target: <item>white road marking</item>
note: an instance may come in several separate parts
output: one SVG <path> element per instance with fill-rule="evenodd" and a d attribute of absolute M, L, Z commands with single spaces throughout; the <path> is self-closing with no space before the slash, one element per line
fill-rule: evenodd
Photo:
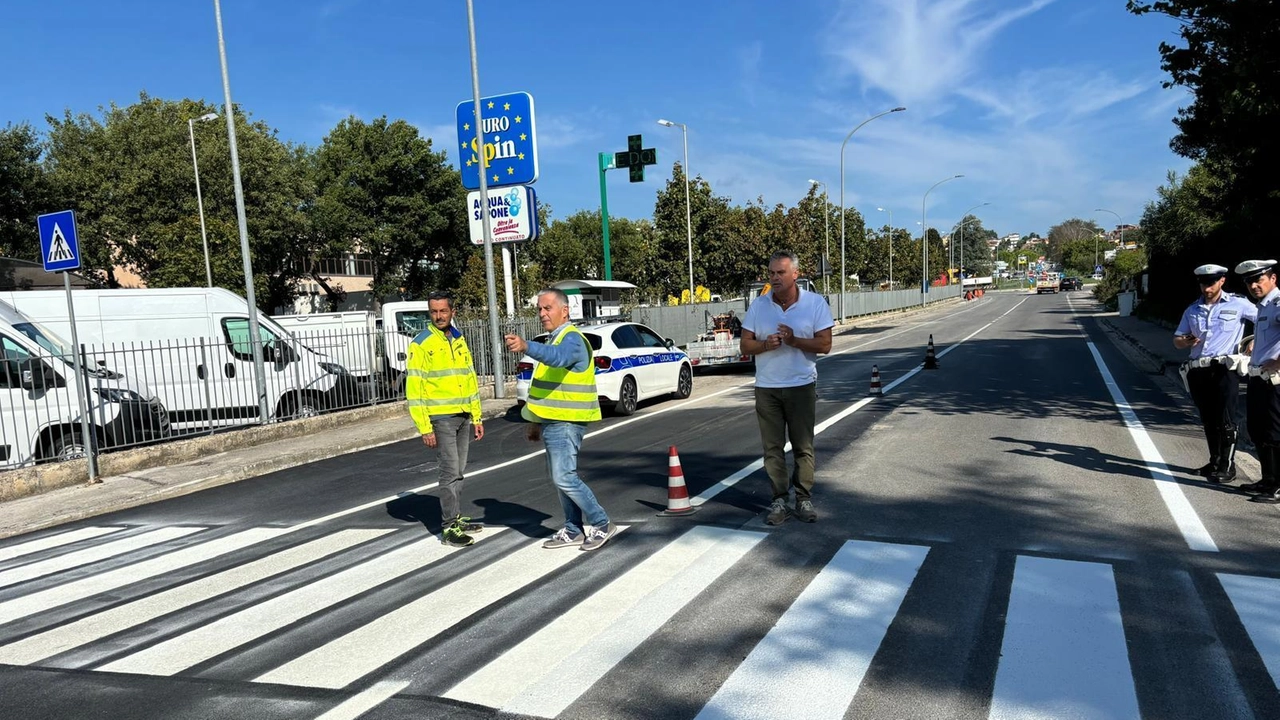
<path fill-rule="evenodd" d="M 469 616 L 588 554 L 576 548 L 548 550 L 541 547 L 543 540 L 538 539 L 500 560 L 402 606 L 257 678 L 255 682 L 338 689 L 345 687 L 428 641 Z"/>
<path fill-rule="evenodd" d="M 1006 618 L 1001 660 L 998 666 L 989 717 L 993 720 L 1035 720 L 1055 718 L 1140 718 L 1112 568 L 1106 564 L 1022 556 L 1017 561 Z"/>
<path fill-rule="evenodd" d="M 844 717 L 887 631 L 928 552 L 927 547 L 862 541 L 847 541 L 697 715 L 698 720 L 738 719 L 743 720 L 769 720 L 795 715 L 799 706 L 805 718 L 838 720 Z"/>
<path fill-rule="evenodd" d="M 167 527 L 94 546 L 78 551 L 17 567 L 0 573 L 0 587 L 10 586 L 85 565 L 94 563 L 202 531 L 203 527 Z"/>
<path fill-rule="evenodd" d="M 62 652 L 94 642 L 115 633 L 138 626 L 162 616 L 286 572 L 394 531 L 367 530 L 344 530 L 189 583 L 107 610 L 0 647 L 0 663 L 19 665 L 34 663 Z"/>
<path fill-rule="evenodd" d="M 506 712 L 547 717 L 557 716 L 613 667 L 755 546 L 765 534 L 705 526 L 693 528 L 612 582 L 585 599 L 445 693 L 444 697 L 499 708 Z"/>
<path fill-rule="evenodd" d="M 409 682 L 379 682 L 319 716 L 316 720 L 355 720 L 393 696 L 409 685 Z"/>
<path fill-rule="evenodd" d="M 1218 547 L 1171 473 L 1158 449 L 1124 396 L 1094 343 L 1090 340 L 1087 344 L 1105 384 L 1156 486 L 1158 492 L 1184 539 L 1192 550 L 1208 552 L 1218 552 Z"/>
<path fill-rule="evenodd" d="M 1276 621 L 1280 614 L 1280 578 L 1254 577 L 1226 574 L 1217 574 L 1220 581 L 1275 685 L 1280 688 L 1280 624 Z"/>
<path fill-rule="evenodd" d="M 123 527 L 86 527 L 27 542 L 0 548 L 0 562 L 10 560 L 25 555 L 45 550 L 120 531 Z"/>
<path fill-rule="evenodd" d="M 269 633 L 347 600 L 363 592 L 418 570 L 458 550 L 430 538 L 406 546 L 194 629 L 188 632 L 121 658 L 97 669 L 107 671 L 169 676 L 260 638 Z M 477 543 L 483 542 L 504 529 L 494 526 L 478 537 Z"/>

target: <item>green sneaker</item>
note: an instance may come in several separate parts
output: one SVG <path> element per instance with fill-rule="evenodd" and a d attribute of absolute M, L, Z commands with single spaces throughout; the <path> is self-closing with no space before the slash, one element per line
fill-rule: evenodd
<path fill-rule="evenodd" d="M 443 544 L 453 547 L 464 547 L 472 545 L 476 540 L 464 531 L 465 525 L 456 521 L 443 529 L 441 540 Z"/>
<path fill-rule="evenodd" d="M 481 524 L 472 522 L 472 518 L 465 516 L 457 516 L 452 522 L 461 526 L 461 529 L 466 533 L 478 533 L 484 530 L 484 526 Z"/>

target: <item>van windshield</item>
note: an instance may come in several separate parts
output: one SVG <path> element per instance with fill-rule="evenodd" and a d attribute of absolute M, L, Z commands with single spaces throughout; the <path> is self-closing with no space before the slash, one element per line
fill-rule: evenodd
<path fill-rule="evenodd" d="M 35 322 L 14 323 L 13 328 L 18 332 L 35 342 L 42 348 L 53 354 L 66 359 L 71 357 L 71 350 L 68 344 L 51 331 Z"/>

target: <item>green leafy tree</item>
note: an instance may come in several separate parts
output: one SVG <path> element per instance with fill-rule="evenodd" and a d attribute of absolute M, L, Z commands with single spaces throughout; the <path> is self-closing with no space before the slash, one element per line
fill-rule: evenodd
<path fill-rule="evenodd" d="M 1048 239 L 1048 249 L 1046 256 L 1051 263 L 1064 263 L 1064 249 L 1067 244 L 1087 239 L 1091 241 L 1105 232 L 1094 221 L 1072 218 L 1052 227 L 1049 232 Z"/>
<path fill-rule="evenodd" d="M 373 259 L 372 290 L 377 300 L 394 293 L 418 298 L 431 288 L 457 286 L 475 251 L 469 239 L 466 196 L 457 171 L 447 164 L 445 153 L 433 151 L 431 140 L 420 136 L 416 128 L 403 120 L 390 121 L 384 116 L 368 122 L 352 116 L 338 123 L 316 151 L 312 170 L 318 196 L 310 210 L 313 228 L 309 250 L 313 258 L 333 257 L 345 252 L 361 252 Z"/>
<path fill-rule="evenodd" d="M 52 209 L 49 185 L 41 161 L 42 149 L 40 138 L 29 123 L 0 127 L 0 256 L 39 261 L 39 237 L 36 224 L 37 216 Z"/>
<path fill-rule="evenodd" d="M 690 227 L 692 231 L 692 257 L 695 285 L 701 285 L 723 292 L 744 273 L 743 269 L 757 253 L 741 256 L 747 241 L 743 238 L 733 236 L 729 229 L 731 212 L 728 199 L 714 195 L 709 183 L 700 176 L 692 179 L 689 188 Z M 670 180 L 656 195 L 653 217 L 655 240 L 648 273 L 660 287 L 664 295 L 680 297 L 680 291 L 688 289 L 689 235 L 686 224 L 685 177 L 680 163 L 674 163 Z"/>
<path fill-rule="evenodd" d="M 963 258 L 966 272 L 969 276 L 986 276 L 992 274 L 992 254 L 987 242 L 998 238 L 997 233 L 984 227 L 980 219 L 974 215 L 966 215 L 957 225 L 952 235 L 957 244 L 956 259 L 957 266 Z M 963 246 L 963 253 L 959 250 Z"/>

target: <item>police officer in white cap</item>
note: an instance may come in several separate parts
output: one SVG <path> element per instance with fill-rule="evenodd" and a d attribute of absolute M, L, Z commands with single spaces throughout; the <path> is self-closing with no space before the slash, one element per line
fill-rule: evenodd
<path fill-rule="evenodd" d="M 1243 336 L 1243 320 L 1255 321 L 1257 308 L 1246 298 L 1222 291 L 1228 268 L 1207 263 L 1194 269 L 1203 296 L 1185 310 L 1174 336 L 1174 345 L 1181 349 L 1190 349 L 1189 360 L 1184 366 L 1186 384 L 1199 412 L 1209 449 L 1210 461 L 1198 471 L 1213 483 L 1229 483 L 1236 477 L 1234 459 L 1237 437 L 1236 420 L 1240 379 L 1234 368 L 1239 359 L 1233 357 Z"/>
<path fill-rule="evenodd" d="M 1280 478 L 1277 474 L 1277 464 L 1280 460 L 1280 292 L 1277 288 L 1275 260 L 1249 260 L 1239 264 L 1234 270 L 1245 282 L 1249 292 L 1258 303 L 1253 345 L 1248 370 L 1247 405 L 1247 421 L 1249 434 L 1255 445 L 1261 467 L 1261 480 L 1240 488 L 1253 496 L 1255 502 L 1280 503 Z"/>

